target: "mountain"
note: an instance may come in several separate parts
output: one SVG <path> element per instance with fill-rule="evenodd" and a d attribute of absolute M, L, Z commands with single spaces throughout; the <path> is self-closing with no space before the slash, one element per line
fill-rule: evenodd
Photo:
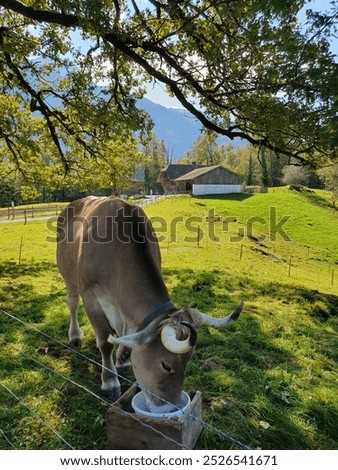
<path fill-rule="evenodd" d="M 183 109 L 175 108 L 169 108 L 156 103 L 146 98 L 143 98 L 137 102 L 137 107 L 146 111 L 150 116 L 154 124 L 153 130 L 156 134 L 157 138 L 164 141 L 169 154 L 174 161 L 182 157 L 186 150 L 190 149 L 195 141 L 201 134 L 202 124 L 187 111 Z M 51 82 L 56 81 L 62 76 L 67 76 L 67 71 L 61 66 L 48 77 Z M 49 96 L 48 100 L 48 104 L 52 106 L 60 106 L 60 100 L 54 96 Z M 228 143 L 231 139 L 221 136 L 216 140 L 220 144 Z M 233 141 L 233 146 L 241 145 L 239 141 Z M 28 81 L 32 80 L 33 85 L 34 79 L 30 76 L 28 71 Z M 98 96 L 101 90 L 101 86 L 97 85 Z M 42 60 L 42 63 L 46 61 Z"/>
<path fill-rule="evenodd" d="M 138 101 L 138 107 L 145 110 L 150 116 L 154 124 L 154 128 L 153 129 L 156 134 L 157 138 L 164 141 L 169 153 L 173 158 L 175 160 L 183 156 L 184 152 L 190 148 L 191 148 L 194 142 L 201 132 L 201 124 L 189 113 L 183 109 L 169 108 L 163 106 L 155 103 L 146 98 L 144 98 Z"/>
<path fill-rule="evenodd" d="M 191 148 L 197 137 L 201 136 L 202 124 L 198 121 L 186 110 L 174 108 L 168 108 L 153 102 L 146 98 L 139 100 L 137 105 L 140 109 L 144 109 L 150 116 L 154 124 L 154 131 L 159 139 L 164 141 L 171 157 L 175 161 L 183 156 L 185 151 Z M 220 136 L 217 140 L 217 144 L 225 144 L 231 142 L 234 147 L 244 145 L 243 141 L 236 139 L 232 141 L 226 137 Z"/>

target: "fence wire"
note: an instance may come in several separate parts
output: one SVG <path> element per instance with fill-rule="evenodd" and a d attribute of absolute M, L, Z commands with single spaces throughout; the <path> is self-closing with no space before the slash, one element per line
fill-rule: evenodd
<path fill-rule="evenodd" d="M 83 390 L 104 404 L 110 406 L 112 403 L 95 393 L 91 390 L 68 377 L 67 377 L 51 368 L 45 364 L 35 359 L 23 351 L 4 340 L 1 338 L 2 343 L 12 348 L 36 364 L 57 376 L 61 377 L 63 380 L 67 381 Z M 145 427 L 150 429 L 162 437 L 178 446 L 190 451 L 190 449 L 184 445 L 179 443 L 175 440 L 158 430 L 154 428 L 150 425 L 140 420 L 136 415 L 129 413 L 121 408 L 120 411 L 124 414 L 138 422 Z"/>
<path fill-rule="evenodd" d="M 2 382 L 0 382 L 0 385 L 12 396 L 24 407 L 27 409 L 54 434 L 64 443 L 65 443 L 68 448 L 72 450 L 76 449 L 57 431 L 51 426 L 33 409 L 29 406 L 17 395 L 8 387 Z"/>
<path fill-rule="evenodd" d="M 3 438 L 13 449 L 18 450 L 16 446 L 12 443 L 6 435 L 4 431 L 1 428 L 0 430 L 0 434 Z"/>
<path fill-rule="evenodd" d="M 22 324 L 32 330 L 40 334 L 64 348 L 65 348 L 76 354 L 83 359 L 90 362 L 95 365 L 101 368 L 112 372 L 122 380 L 126 382 L 131 385 L 134 385 L 134 382 L 121 375 L 114 371 L 112 371 L 98 362 L 85 355 L 79 351 L 43 332 L 38 329 L 32 325 L 18 318 L 12 314 L 1 309 L 0 310 L 1 312 L 16 321 Z M 241 447 L 246 450 L 252 450 L 252 448 L 215 427 L 186 411 L 186 414 L 202 424 L 204 428 L 207 428 L 212 431 L 216 433 L 225 439 Z M 177 409 L 179 409 L 175 404 L 171 403 L 149 390 L 144 387 L 142 387 L 143 390 L 165 403 L 168 404 Z M 125 413 L 129 416 L 136 416 L 131 413 Z M 181 447 L 186 447 L 179 444 L 173 441 Z M 156 432 L 156 430 L 150 426 L 150 428 Z M 140 421 L 142 425 L 146 424 Z M 167 439 L 169 437 L 162 435 Z M 109 406 L 112 403 L 108 402 Z M 171 438 L 168 439 L 172 440 Z"/>

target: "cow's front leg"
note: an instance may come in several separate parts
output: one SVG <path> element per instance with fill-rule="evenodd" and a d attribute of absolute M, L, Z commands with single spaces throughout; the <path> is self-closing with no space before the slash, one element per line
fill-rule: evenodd
<path fill-rule="evenodd" d="M 108 399 L 114 401 L 118 399 L 121 395 L 121 389 L 117 374 L 116 368 L 113 361 L 112 355 L 113 345 L 105 339 L 97 340 L 99 350 L 100 350 L 102 357 L 101 389 L 103 395 Z"/>

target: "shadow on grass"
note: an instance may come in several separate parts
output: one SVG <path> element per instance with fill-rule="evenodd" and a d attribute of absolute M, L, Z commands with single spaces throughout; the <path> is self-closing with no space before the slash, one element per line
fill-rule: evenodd
<path fill-rule="evenodd" d="M 185 390 L 201 390 L 203 398 L 203 420 L 254 448 L 273 449 L 334 449 L 337 432 L 337 411 L 330 397 L 319 399 L 310 397 L 317 389 L 324 388 L 329 392 L 335 386 L 322 370 L 317 370 L 321 365 L 314 365 L 312 375 L 308 369 L 312 357 L 304 357 L 305 364 L 288 344 L 294 340 L 301 346 L 302 339 L 325 340 L 325 347 L 318 341 L 318 349 L 329 372 L 335 349 L 334 317 L 337 313 L 338 298 L 332 295 L 325 295 L 313 290 L 274 283 L 256 283 L 253 279 L 232 278 L 220 271 L 166 270 L 163 275 L 174 285 L 171 291 L 173 300 L 179 305 L 192 305 L 207 313 L 214 309 L 227 315 L 242 299 L 247 300 L 247 307 L 237 322 L 228 329 L 200 328 L 194 355 L 188 366 L 185 383 Z M 34 397 L 45 397 L 40 404 L 47 400 L 46 409 L 52 409 L 62 422 L 58 431 L 78 449 L 108 448 L 104 428 L 106 406 L 83 390 L 38 367 L 17 354 L 10 357 L 7 352 L 0 360 L 2 375 L 18 394 L 29 401 Z M 54 369 L 60 369 L 73 380 L 98 393 L 100 385 L 100 368 L 87 362 L 36 333 L 30 334 L 25 327 L 6 317 L 1 317 L 0 330 L 6 340 L 11 341 Z M 31 283 L 21 282 L 12 287 L 16 315 L 61 341 L 66 342 L 69 321 L 64 289 L 48 295 L 38 295 Z M 39 425 L 26 411 L 19 410 L 17 404 L 7 397 L 7 407 L 1 411 L 1 417 L 12 424 L 7 430 L 19 448 L 64 448 L 56 439 L 37 437 L 46 433 L 43 425 Z M 258 298 L 265 298 L 267 306 L 271 300 L 300 304 L 300 320 L 296 326 L 290 324 L 288 332 L 268 309 L 262 312 L 254 308 L 252 304 Z M 206 428 L 196 446 L 201 449 L 224 449 L 237 447 Z M 100 362 L 100 358 L 93 335 L 85 337 L 82 352 Z M 13 265 L 6 273 L 8 281 L 15 276 Z M 310 315 L 314 307 L 327 314 Z M 333 330 L 319 330 L 329 321 Z M 45 271 L 44 262 L 34 272 Z M 80 323 L 85 315 L 82 308 L 80 315 Z M 124 390 L 130 385 L 123 383 Z M 303 326 L 301 318 L 307 319 Z M 0 298 L 6 287 L 2 287 Z M 127 377 L 134 380 L 130 372 Z"/>
<path fill-rule="evenodd" d="M 37 294 L 32 284 L 27 282 L 12 283 L 12 281 L 8 281 L 5 285 L 1 284 L 0 287 L 0 309 L 13 314 L 25 322 L 34 324 L 44 322 L 46 309 L 53 303 L 54 299 L 60 298 L 60 292 L 51 293 L 47 295 L 43 295 Z M 16 323 L 15 320 L 10 320 L 4 313 L 0 312 L 0 333 L 3 326 L 9 328 L 9 321 Z M 18 324 L 17 323 L 13 331 L 17 331 Z M 5 331 L 9 334 L 9 330 Z"/>
<path fill-rule="evenodd" d="M 330 201 L 322 196 L 315 193 L 314 191 L 310 190 L 304 190 L 302 191 L 298 191 L 299 196 L 300 195 L 309 202 L 314 205 L 322 208 L 326 208 L 329 209 L 334 212 L 334 213 L 338 211 L 338 207 L 334 207 L 332 203 L 332 201 Z"/>
<path fill-rule="evenodd" d="M 32 263 L 23 262 L 19 264 L 15 262 L 11 261 L 4 261 L 0 263 L 0 278 L 7 276 L 14 279 L 27 275 L 37 277 L 43 272 L 48 271 L 55 271 L 57 270 L 55 262 L 50 262 L 44 261 Z"/>
<path fill-rule="evenodd" d="M 40 263 L 33 265 L 17 265 L 13 263 L 2 263 L 1 268 L 0 297 L 0 308 L 28 324 L 28 327 L 0 312 L 0 379 L 16 394 L 45 420 L 53 425 L 68 442 L 78 449 L 108 448 L 104 425 L 107 406 L 80 388 L 34 362 L 33 358 L 99 395 L 101 367 L 83 359 L 70 350 L 50 339 L 54 338 L 64 344 L 68 344 L 69 313 L 65 297 L 67 290 L 62 286 L 44 295 L 37 293 L 34 279 L 47 272 L 52 276 L 57 272 L 54 263 Z M 28 410 L 0 386 L 0 396 L 1 404 L 0 419 L 2 423 L 9 423 L 1 426 L 7 438 L 19 449 L 68 449 L 65 445 Z M 81 352 L 99 363 L 101 358 L 96 346 L 94 334 L 86 334 Z M 12 449 L 11 445 L 0 434 L 0 449 Z M 88 324 L 81 306 L 78 319 L 87 328 Z M 33 330 L 30 326 L 51 337 L 49 338 Z M 2 339 L 14 347 L 6 345 Z M 61 424 L 55 425 L 58 420 Z"/>
<path fill-rule="evenodd" d="M 251 279 L 227 278 L 225 274 L 218 271 L 199 272 L 187 270 L 164 270 L 164 276 L 175 285 L 172 290 L 174 300 L 180 305 L 189 304 L 207 313 L 214 309 L 224 316 L 231 312 L 241 299 L 247 300 L 247 306 L 236 324 L 225 330 L 205 329 L 201 328 L 198 333 L 198 341 L 186 379 L 187 387 L 201 390 L 203 394 L 205 419 L 220 429 L 254 447 L 269 449 L 296 449 L 335 448 L 335 437 L 337 433 L 337 409 L 328 401 L 322 400 L 319 409 L 316 405 L 317 399 L 312 398 L 312 390 L 323 387 L 333 393 L 334 382 L 315 370 L 321 367 L 333 372 L 332 361 L 337 360 L 336 353 L 335 318 L 338 312 L 338 297 L 295 286 L 275 283 L 257 283 Z M 269 311 L 269 299 L 288 305 L 295 303 L 299 305 L 300 321 L 288 324 L 285 319 L 281 325 L 273 309 Z M 297 345 L 301 348 L 303 340 L 307 349 L 309 340 L 317 344 L 319 337 L 322 342 L 312 354 L 324 355 L 323 362 L 317 364 L 306 356 L 312 352 L 304 351 L 304 362 L 309 361 L 309 366 L 303 364 L 303 356 L 297 354 Z M 205 431 L 199 442 L 199 448 L 225 448 L 226 442 L 209 431 Z M 262 312 L 251 304 L 263 297 L 268 307 Z M 303 376 L 310 373 L 307 367 L 313 368 L 314 372 L 309 384 Z M 262 328 L 262 321 L 268 324 L 268 328 Z M 302 386 L 308 391 L 308 395 L 302 393 Z M 327 330 L 322 329 L 326 322 L 329 326 Z"/>

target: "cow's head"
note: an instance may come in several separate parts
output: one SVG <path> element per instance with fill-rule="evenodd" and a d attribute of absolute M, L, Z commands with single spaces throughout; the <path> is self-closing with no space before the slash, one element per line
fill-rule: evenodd
<path fill-rule="evenodd" d="M 224 318 L 215 318 L 193 309 L 179 309 L 164 320 L 154 320 L 144 329 L 136 333 L 120 337 L 109 337 L 110 342 L 124 346 L 131 349 L 131 363 L 136 380 L 145 393 L 150 411 L 155 412 L 169 412 L 175 408 L 167 402 L 175 405 L 179 405 L 183 384 L 185 368 L 192 354 L 197 338 L 197 328 L 201 326 L 209 326 L 220 328 L 227 326 L 237 319 L 243 308 L 243 302 L 233 313 Z"/>

